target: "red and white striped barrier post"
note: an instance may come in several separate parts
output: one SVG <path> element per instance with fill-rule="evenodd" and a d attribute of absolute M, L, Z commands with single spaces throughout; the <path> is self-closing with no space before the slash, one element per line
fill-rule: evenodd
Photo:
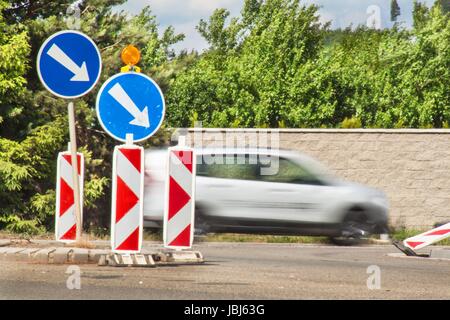
<path fill-rule="evenodd" d="M 166 183 L 166 189 L 164 217 L 164 228 L 163 233 L 164 243 L 164 247 L 177 250 L 188 249 L 192 247 L 194 231 L 195 199 L 196 156 L 192 148 L 185 147 L 184 137 L 180 137 L 178 146 L 169 148 L 168 155 L 168 175 Z"/>
<path fill-rule="evenodd" d="M 418 235 L 404 240 L 403 245 L 413 250 L 418 250 L 435 243 L 450 237 L 450 223 L 445 224 L 439 227 Z"/>
<path fill-rule="evenodd" d="M 114 151 L 113 160 L 112 209 L 111 232 L 111 244 L 113 252 L 127 254 L 140 252 L 142 245 L 143 219 L 143 201 L 144 179 L 144 148 L 128 143 L 126 145 L 116 146 Z"/>
<path fill-rule="evenodd" d="M 69 243 L 76 241 L 77 227 L 77 220 L 75 210 L 75 197 L 72 161 L 71 152 L 62 152 L 58 154 L 57 165 L 57 176 L 56 199 L 55 232 L 56 240 L 59 241 Z M 80 201 L 81 221 L 81 226 L 82 224 L 83 192 L 84 170 L 84 159 L 83 154 L 77 152 L 77 164 L 80 192 L 79 197 Z"/>

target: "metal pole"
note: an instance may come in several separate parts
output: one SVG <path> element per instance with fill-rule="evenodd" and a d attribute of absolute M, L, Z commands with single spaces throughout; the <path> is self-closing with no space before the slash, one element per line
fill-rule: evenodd
<path fill-rule="evenodd" d="M 73 101 L 68 104 L 69 129 L 70 139 L 70 145 L 71 159 L 73 171 L 74 200 L 75 204 L 74 205 L 75 209 L 76 221 L 77 226 L 76 229 L 76 240 L 77 242 L 81 240 L 82 230 L 81 208 L 80 203 L 80 190 L 78 174 L 77 144 L 76 139 L 75 114 Z"/>

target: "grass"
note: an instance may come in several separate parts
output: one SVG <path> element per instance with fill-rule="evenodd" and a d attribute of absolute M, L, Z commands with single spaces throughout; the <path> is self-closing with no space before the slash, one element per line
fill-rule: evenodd
<path fill-rule="evenodd" d="M 224 234 L 210 234 L 201 237 L 197 237 L 196 242 L 213 242 L 260 243 L 315 244 L 330 244 L 328 237 L 294 236 L 255 235 L 251 234 L 236 234 L 226 233 Z M 54 233 L 50 232 L 35 236 L 13 233 L 0 230 L 0 239 L 23 240 L 54 240 Z M 428 230 L 409 229 L 403 228 L 394 229 L 389 236 L 394 240 L 402 240 L 422 233 Z M 85 235 L 86 248 L 92 245 L 88 241 L 103 240 L 107 241 L 110 239 L 109 230 L 105 229 L 100 232 L 96 230 Z M 144 230 L 143 240 L 148 241 L 153 241 L 162 242 L 162 230 L 158 232 L 152 232 Z M 450 238 L 447 238 L 435 244 L 435 245 L 450 246 Z"/>
<path fill-rule="evenodd" d="M 241 234 L 233 234 L 227 233 L 225 234 L 209 234 L 205 236 L 196 237 L 196 242 L 233 242 L 242 243 L 246 242 L 267 243 L 301 243 L 305 244 L 310 243 L 330 243 L 326 237 L 293 236 L 279 236 L 263 235 Z M 162 230 L 158 232 L 144 230 L 143 239 L 145 241 L 151 241 L 162 242 L 163 240 Z M 104 234 L 100 235 L 95 235 L 94 238 L 105 240 L 109 240 L 109 234 Z"/>
<path fill-rule="evenodd" d="M 88 249 L 92 249 L 96 248 L 96 245 L 91 242 L 93 239 L 86 235 L 83 235 L 80 240 L 72 244 L 67 245 L 68 247 L 83 248 Z"/>
<path fill-rule="evenodd" d="M 15 233 L 3 230 L 0 230 L 0 239 L 22 240 L 29 240 L 33 239 L 38 240 L 53 240 L 54 238 L 54 233 L 51 233 L 47 232 L 39 235 L 35 235 L 23 234 Z"/>
<path fill-rule="evenodd" d="M 394 240 L 403 240 L 410 237 L 417 235 L 424 232 L 424 230 L 420 230 L 410 229 L 400 228 L 402 229 L 397 229 L 392 232 L 391 234 L 391 238 Z"/>
<path fill-rule="evenodd" d="M 209 234 L 200 241 L 205 242 L 237 242 L 242 243 L 246 242 L 267 243 L 297 243 L 306 244 L 329 243 L 328 238 L 324 237 L 295 236 L 284 236 L 262 235 L 238 234 Z"/>
<path fill-rule="evenodd" d="M 0 239 L 21 240 L 54 240 L 55 236 L 53 232 L 46 232 L 42 234 L 37 235 L 33 235 L 14 233 L 2 230 L 0 230 Z M 111 240 L 110 239 L 109 229 L 104 229 L 107 231 L 101 232 L 97 230 L 89 232 L 84 232 L 80 244 L 85 243 L 85 246 L 90 247 L 89 241 L 102 240 L 107 241 Z M 162 241 L 162 231 L 157 233 L 144 230 L 143 239 L 146 241 Z"/>

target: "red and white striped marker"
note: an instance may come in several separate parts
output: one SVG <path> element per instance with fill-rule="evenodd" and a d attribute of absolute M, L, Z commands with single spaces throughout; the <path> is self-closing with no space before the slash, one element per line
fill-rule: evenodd
<path fill-rule="evenodd" d="M 166 182 L 166 196 L 164 216 L 164 229 L 163 233 L 164 243 L 164 247 L 172 249 L 187 249 L 192 248 L 194 228 L 195 200 L 196 157 L 193 149 L 184 147 L 184 139 L 182 139 L 179 146 L 169 148 L 168 155 L 168 178 Z"/>
<path fill-rule="evenodd" d="M 74 196 L 74 188 L 71 156 L 71 152 L 62 152 L 58 154 L 57 165 L 57 178 L 56 199 L 55 232 L 56 240 L 61 242 L 70 243 L 76 241 L 76 220 Z M 82 154 L 78 152 L 77 156 L 78 162 L 78 173 L 80 189 L 80 202 L 81 216 L 82 218 L 83 198 L 84 165 L 84 158 Z"/>
<path fill-rule="evenodd" d="M 439 227 L 418 235 L 404 240 L 403 242 L 405 246 L 413 250 L 418 250 L 423 248 L 427 246 L 440 241 L 446 238 L 450 237 L 450 223 L 445 224 Z"/>
<path fill-rule="evenodd" d="M 113 176 L 112 199 L 111 241 L 112 251 L 118 253 L 137 253 L 141 251 L 143 226 L 143 201 L 144 179 L 144 148 L 130 144 L 128 144 L 115 147 L 113 158 Z"/>

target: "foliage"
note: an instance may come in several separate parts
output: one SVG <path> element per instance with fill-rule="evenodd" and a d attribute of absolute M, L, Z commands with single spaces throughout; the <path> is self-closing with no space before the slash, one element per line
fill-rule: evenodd
<path fill-rule="evenodd" d="M 341 128 L 346 129 L 350 129 L 361 128 L 362 126 L 361 121 L 359 118 L 355 118 L 356 117 L 352 118 L 345 118 L 343 122 L 342 123 Z"/>
<path fill-rule="evenodd" d="M 0 0 L 0 27 L 5 31 L 0 36 L 0 201 L 2 205 L 0 213 L 0 227 L 14 232 L 27 232 L 31 234 L 42 232 L 43 228 L 52 229 L 55 210 L 55 190 L 56 160 L 58 152 L 65 150 L 68 142 L 67 113 L 67 102 L 54 97 L 43 88 L 37 76 L 35 61 L 39 48 L 46 38 L 57 31 L 67 29 L 65 14 L 71 1 L 13 1 L 7 2 Z M 168 83 L 177 71 L 169 62 L 176 57 L 170 46 L 183 39 L 183 35 L 178 34 L 170 27 L 159 37 L 156 19 L 146 7 L 138 16 L 129 18 L 124 12 L 114 14 L 112 7 L 125 1 L 120 0 L 88 0 L 81 2 L 81 31 L 89 35 L 99 46 L 103 61 L 102 82 L 119 71 L 121 66 L 120 55 L 122 48 L 131 43 L 142 49 L 143 60 L 141 66 L 145 73 L 157 73 L 159 80 Z M 97 121 L 94 107 L 98 86 L 94 91 L 76 102 L 78 144 L 85 157 L 85 227 L 109 225 L 110 183 L 112 151 L 116 143 L 104 134 Z M 148 145 L 167 143 L 170 131 L 162 130 Z M 162 64 L 172 71 L 167 76 Z"/>
<path fill-rule="evenodd" d="M 168 116 L 173 126 L 188 126 L 196 114 L 208 126 L 228 127 L 276 127 L 282 119 L 289 125 L 291 121 L 286 121 L 285 116 L 291 112 L 286 102 L 292 94 L 292 80 L 301 72 L 299 68 L 318 56 L 322 41 L 322 28 L 318 21 L 316 6 L 304 7 L 297 1 L 271 0 L 263 2 L 246 0 L 244 4 L 241 19 L 233 19 L 227 26 L 224 21 L 228 16 L 228 12 L 218 9 L 211 17 L 208 23 L 202 20 L 198 28 L 200 32 L 210 43 L 211 47 L 192 68 L 179 75 L 168 93 L 169 109 Z"/>
<path fill-rule="evenodd" d="M 417 128 L 441 128 L 450 121 L 450 93 L 449 89 L 450 73 L 450 28 L 449 15 L 444 14 L 438 2 L 431 8 L 419 2 L 414 4 L 414 28 L 410 30 L 396 25 L 392 29 L 374 30 L 362 26 L 350 29 L 330 31 L 327 26 L 319 23 L 317 6 L 303 6 L 299 0 L 246 0 L 240 17 L 231 19 L 228 24 L 229 13 L 222 9 L 216 11 L 207 22 L 202 20 L 197 28 L 210 45 L 210 49 L 190 68 L 179 74 L 168 91 L 169 110 L 168 117 L 172 126 L 189 126 L 194 121 L 202 121 L 204 127 L 335 127 L 350 126 L 396 128 L 412 127 Z M 346 119 L 358 119 L 359 123 L 350 124 Z"/>

